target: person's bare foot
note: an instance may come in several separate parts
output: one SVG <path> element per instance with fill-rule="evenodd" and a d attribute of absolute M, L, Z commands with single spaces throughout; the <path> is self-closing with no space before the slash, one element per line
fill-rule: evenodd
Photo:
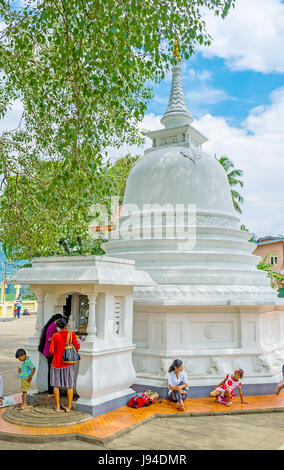
<path fill-rule="evenodd" d="M 232 402 L 231 401 L 227 401 L 226 406 L 231 406 L 232 404 Z"/>
<path fill-rule="evenodd" d="M 180 406 L 179 410 L 180 408 L 180 411 L 185 411 L 185 408 L 183 403 L 181 403 Z"/>
<path fill-rule="evenodd" d="M 26 408 L 27 406 L 27 404 L 22 404 L 19 408 L 19 410 L 22 410 Z"/>
<path fill-rule="evenodd" d="M 72 410 L 70 408 L 63 405 L 61 405 L 62 409 L 66 412 L 68 413 Z"/>
<path fill-rule="evenodd" d="M 48 394 L 48 396 L 47 394 L 48 398 L 53 398 L 55 396 L 52 394 Z"/>

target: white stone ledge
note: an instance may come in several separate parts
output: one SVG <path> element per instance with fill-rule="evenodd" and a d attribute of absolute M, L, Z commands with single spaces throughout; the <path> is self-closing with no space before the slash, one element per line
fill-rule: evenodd
<path fill-rule="evenodd" d="M 116 355 L 124 352 L 128 352 L 132 351 L 136 349 L 136 345 L 130 345 L 132 346 L 118 347 L 114 349 L 103 349 L 99 350 L 93 349 L 87 349 L 80 348 L 79 351 L 80 356 L 88 356 L 94 357 L 112 355 Z"/>

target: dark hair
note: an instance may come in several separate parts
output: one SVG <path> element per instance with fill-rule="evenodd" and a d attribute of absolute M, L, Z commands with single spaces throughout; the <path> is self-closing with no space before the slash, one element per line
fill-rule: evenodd
<path fill-rule="evenodd" d="M 175 370 L 175 369 L 180 367 L 183 363 L 181 360 L 177 359 L 175 359 L 169 369 L 169 372 L 171 372 Z"/>
<path fill-rule="evenodd" d="M 58 320 L 57 320 L 56 324 L 58 328 L 62 329 L 66 328 L 65 327 L 68 323 L 68 322 L 67 318 L 61 317 L 63 318 L 61 318 Z"/>
<path fill-rule="evenodd" d="M 21 356 L 22 356 L 26 355 L 26 351 L 23 349 L 18 349 L 15 354 L 15 357 L 18 358 Z"/>
<path fill-rule="evenodd" d="M 245 372 L 241 369 L 239 368 L 234 371 L 237 372 L 241 375 L 241 379 L 243 377 L 244 373 Z"/>
<path fill-rule="evenodd" d="M 52 323 L 56 320 L 63 318 L 62 314 L 54 314 L 48 321 L 42 330 L 39 343 L 38 349 L 42 354 L 44 349 L 46 340 L 46 333 L 47 329 L 50 325 Z"/>

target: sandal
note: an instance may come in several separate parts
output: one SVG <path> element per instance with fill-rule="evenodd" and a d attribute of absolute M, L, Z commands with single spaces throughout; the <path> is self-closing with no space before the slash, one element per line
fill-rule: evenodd
<path fill-rule="evenodd" d="M 179 402 L 177 404 L 177 409 L 181 411 L 184 411 L 185 410 L 184 405 L 183 403 Z"/>

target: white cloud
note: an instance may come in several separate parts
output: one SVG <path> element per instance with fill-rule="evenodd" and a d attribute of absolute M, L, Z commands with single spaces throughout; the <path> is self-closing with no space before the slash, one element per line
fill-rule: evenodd
<path fill-rule="evenodd" d="M 168 97 L 164 97 L 156 95 L 155 94 L 154 100 L 156 103 L 161 104 L 166 106 L 167 105 L 169 100 Z"/>
<path fill-rule="evenodd" d="M 150 114 L 146 114 L 143 121 L 140 126 L 141 129 L 147 129 L 153 131 L 153 130 L 157 130 L 163 128 L 163 127 L 160 122 L 161 116 L 156 115 L 152 113 L 148 113 Z"/>
<path fill-rule="evenodd" d="M 212 77 L 212 72 L 205 69 L 200 71 L 198 69 L 197 72 L 197 80 L 200 81 L 207 81 L 211 79 Z"/>
<path fill-rule="evenodd" d="M 189 79 L 193 81 L 196 81 L 201 82 L 210 80 L 212 77 L 212 72 L 206 69 L 201 70 L 197 70 L 190 68 L 183 73 L 183 80 Z"/>
<path fill-rule="evenodd" d="M 224 101 L 230 100 L 235 98 L 231 97 L 225 90 L 211 87 L 206 85 L 200 87 L 197 89 L 193 89 L 186 93 L 186 98 L 195 105 L 196 104 L 200 105 L 205 104 L 207 105 L 214 104 Z"/>
<path fill-rule="evenodd" d="M 151 139 L 146 137 L 145 140 L 145 144 L 140 147 L 136 145 L 131 146 L 124 143 L 119 149 L 111 148 L 108 149 L 108 154 L 112 162 L 116 160 L 125 156 L 129 153 L 134 156 L 135 155 L 142 155 L 145 149 L 151 147 L 152 143 Z M 140 123 L 140 129 L 145 132 L 156 130 L 163 128 L 160 122 L 161 116 L 154 115 L 153 112 L 145 115 L 143 122 Z"/>
<path fill-rule="evenodd" d="M 209 140 L 204 146 L 204 150 L 212 154 L 216 153 L 218 157 L 227 155 L 234 163 L 235 167 L 244 171 L 243 179 L 244 187 L 239 189 L 245 200 L 242 209 L 241 221 L 258 235 L 276 234 L 284 232 L 284 191 L 283 187 L 284 165 L 284 135 L 283 131 L 284 111 L 284 86 L 271 94 L 271 105 L 254 108 L 243 123 L 243 128 L 238 128 L 230 126 L 224 117 L 214 117 L 209 114 L 194 122 L 195 127 L 207 136 Z"/>
<path fill-rule="evenodd" d="M 33 8 L 37 6 L 39 2 L 39 0 L 20 0 L 17 2 L 14 3 L 18 3 L 19 7 L 28 7 Z"/>
<path fill-rule="evenodd" d="M 210 13 L 206 12 L 205 17 L 207 28 L 213 39 L 211 47 L 199 47 L 203 55 L 207 57 L 217 56 L 226 60 L 228 66 L 234 70 L 252 70 L 265 73 L 274 72 L 284 72 L 284 56 L 283 52 L 284 36 L 284 3 L 279 0 L 237 0 L 235 8 L 230 10 L 229 14 L 224 20 Z"/>
<path fill-rule="evenodd" d="M 16 100 L 14 101 L 13 101 L 9 110 L 6 114 L 4 119 L 0 120 L 0 132 L 5 131 L 9 131 L 14 129 L 18 127 L 20 122 L 21 116 L 24 109 L 23 106 L 22 102 L 20 100 Z"/>

